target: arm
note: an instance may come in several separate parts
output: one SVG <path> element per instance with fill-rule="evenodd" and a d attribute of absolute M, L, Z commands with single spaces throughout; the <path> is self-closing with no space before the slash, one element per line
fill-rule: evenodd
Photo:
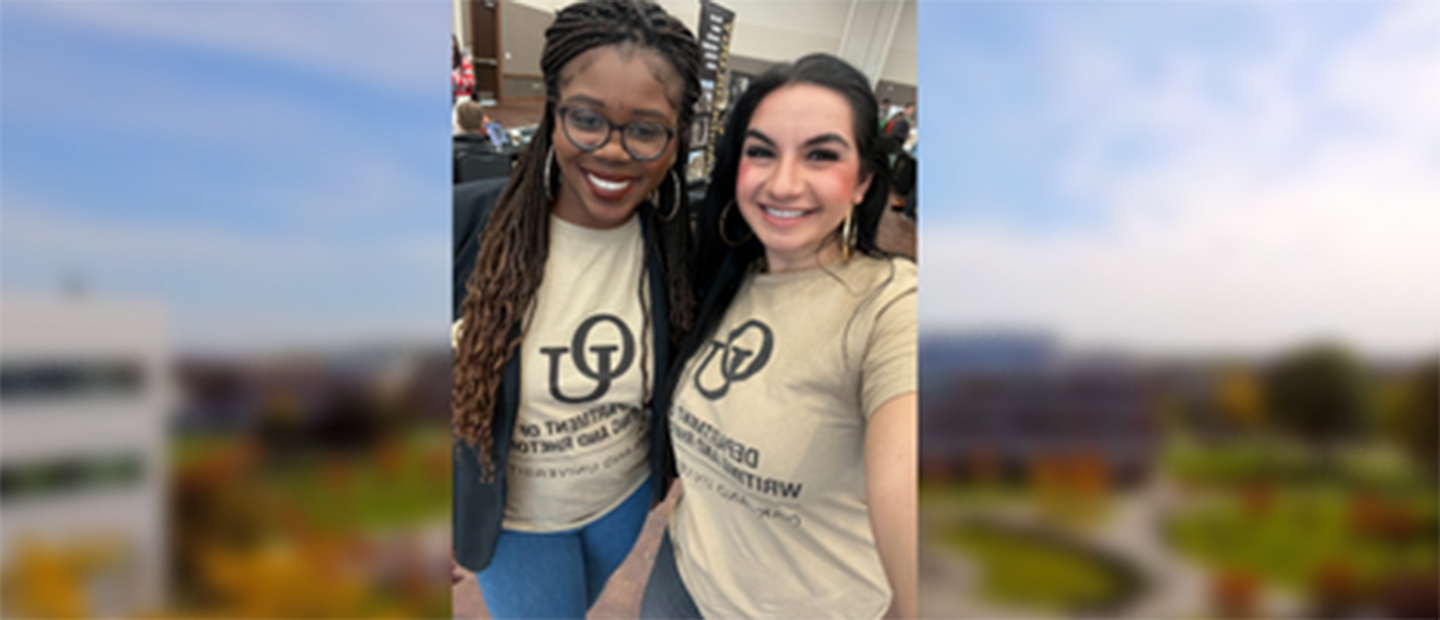
<path fill-rule="evenodd" d="M 871 524 L 880 558 L 894 595 L 887 618 L 914 618 L 918 616 L 917 466 L 918 453 L 917 392 L 909 392 L 889 399 L 874 412 L 867 425 L 864 452 L 867 500 Z"/>

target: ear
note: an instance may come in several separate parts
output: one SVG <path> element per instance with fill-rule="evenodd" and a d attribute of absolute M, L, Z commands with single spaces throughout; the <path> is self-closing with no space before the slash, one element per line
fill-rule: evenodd
<path fill-rule="evenodd" d="M 863 178 L 856 186 L 852 196 L 851 205 L 857 205 L 862 202 L 874 177 L 874 173 L 865 173 Z"/>

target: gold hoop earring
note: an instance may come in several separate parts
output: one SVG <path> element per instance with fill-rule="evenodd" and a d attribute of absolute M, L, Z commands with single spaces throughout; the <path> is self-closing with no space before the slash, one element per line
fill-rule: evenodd
<path fill-rule="evenodd" d="M 750 239 L 753 231 L 749 231 L 745 237 L 738 241 L 731 241 L 725 231 L 726 228 L 725 223 L 726 218 L 731 207 L 735 205 L 735 201 L 733 198 L 722 210 L 719 220 L 719 233 L 722 241 L 731 247 L 736 247 Z"/>
<path fill-rule="evenodd" d="M 555 199 L 551 183 L 550 169 L 554 163 L 554 149 L 553 144 L 548 147 L 543 172 L 544 191 L 547 202 L 551 202 Z"/>
<path fill-rule="evenodd" d="M 846 261 L 850 260 L 852 243 L 851 241 L 852 229 L 852 218 L 854 211 L 853 207 L 847 213 L 842 229 L 842 252 L 843 260 Z"/>

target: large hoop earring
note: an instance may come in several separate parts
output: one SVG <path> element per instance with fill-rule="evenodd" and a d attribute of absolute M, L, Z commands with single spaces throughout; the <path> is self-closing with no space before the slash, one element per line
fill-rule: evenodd
<path fill-rule="evenodd" d="M 753 230 L 748 232 L 746 236 L 738 241 L 731 241 L 725 231 L 726 228 L 725 223 L 726 217 L 731 207 L 735 205 L 735 201 L 733 198 L 722 210 L 719 220 L 719 233 L 722 241 L 731 247 L 736 247 L 748 240 L 753 234 Z"/>
<path fill-rule="evenodd" d="M 648 196 L 651 203 L 657 214 L 657 218 L 662 222 L 668 222 L 674 219 L 680 208 L 680 196 L 679 187 L 677 184 L 673 193 L 672 211 L 666 216 L 660 216 L 659 186 Z M 674 170 L 670 169 L 666 179 L 678 183 Z"/>
<path fill-rule="evenodd" d="M 548 147 L 543 172 L 544 191 L 547 202 L 553 202 L 554 198 L 551 182 L 550 170 L 554 162 L 554 149 L 553 144 Z"/>
<path fill-rule="evenodd" d="M 854 211 L 853 207 L 847 213 L 842 229 L 842 255 L 844 261 L 848 261 L 851 255 L 852 241 L 851 242 L 852 228 L 852 218 Z"/>
<path fill-rule="evenodd" d="M 662 222 L 668 222 L 673 220 L 679 212 L 681 203 L 682 193 L 682 182 L 673 168 L 670 168 L 668 177 L 672 181 L 673 195 L 672 210 L 668 216 L 660 218 Z"/>

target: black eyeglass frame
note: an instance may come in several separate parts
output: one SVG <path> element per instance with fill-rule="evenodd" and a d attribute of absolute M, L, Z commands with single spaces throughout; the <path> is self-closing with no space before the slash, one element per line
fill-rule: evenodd
<path fill-rule="evenodd" d="M 592 152 L 598 150 L 608 144 L 613 133 L 618 130 L 621 136 L 621 146 L 630 157 L 638 162 L 650 162 L 659 159 L 664 153 L 670 142 L 677 135 L 677 130 L 654 121 L 644 120 L 634 120 L 621 124 L 614 123 L 604 115 L 583 106 L 562 105 L 555 109 L 559 117 L 562 131 L 573 146 L 585 152 Z M 584 145 L 578 142 L 570 133 L 569 123 L 566 117 L 568 112 L 576 109 L 584 109 L 593 113 L 606 123 L 607 127 L 604 138 L 598 144 L 591 146 Z M 649 157 L 641 157 L 636 155 L 629 145 L 626 136 L 626 130 L 629 126 L 639 123 L 652 124 L 661 128 L 667 133 L 661 149 L 656 155 Z"/>

